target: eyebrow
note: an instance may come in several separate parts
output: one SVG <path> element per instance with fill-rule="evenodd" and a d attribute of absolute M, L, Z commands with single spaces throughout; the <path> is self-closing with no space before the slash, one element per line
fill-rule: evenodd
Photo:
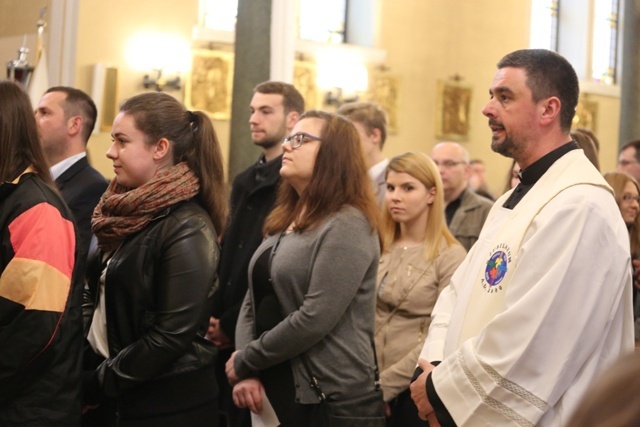
<path fill-rule="evenodd" d="M 261 105 L 257 106 L 250 106 L 250 109 L 254 111 L 275 110 L 274 109 L 275 107 L 268 105 Z"/>
<path fill-rule="evenodd" d="M 392 183 L 386 180 L 384 181 L 388 184 L 391 184 L 396 186 L 409 185 L 415 185 L 415 184 L 420 181 L 403 181 L 396 184 L 392 184 Z"/>
<path fill-rule="evenodd" d="M 502 94 L 506 94 L 513 95 L 514 93 L 512 90 L 506 87 L 498 87 L 494 89 L 489 89 L 489 93 L 492 95 Z"/>

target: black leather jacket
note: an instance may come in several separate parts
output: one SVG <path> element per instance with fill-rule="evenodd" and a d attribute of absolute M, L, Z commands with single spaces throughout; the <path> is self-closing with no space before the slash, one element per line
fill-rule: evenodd
<path fill-rule="evenodd" d="M 209 217 L 203 208 L 194 201 L 187 201 L 163 210 L 141 231 L 126 238 L 111 258 L 106 273 L 105 298 L 108 343 L 110 357 L 97 368 L 96 377 L 104 393 L 114 397 L 131 388 L 147 381 L 170 377 L 197 370 L 212 364 L 217 351 L 214 345 L 203 338 L 208 326 L 219 254 L 216 233 Z M 96 248 L 94 238 L 89 255 L 83 309 L 86 336 L 98 301 L 103 253 Z"/>

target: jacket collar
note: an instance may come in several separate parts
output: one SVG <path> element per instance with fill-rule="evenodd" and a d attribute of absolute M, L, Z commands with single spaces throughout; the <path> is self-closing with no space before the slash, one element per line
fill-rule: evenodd
<path fill-rule="evenodd" d="M 10 182 L 8 181 L 0 184 L 0 201 L 4 200 L 7 197 L 15 190 L 22 179 L 27 176 L 36 173 L 32 166 L 28 166 L 17 178 Z"/>
<path fill-rule="evenodd" d="M 81 158 L 74 163 L 61 174 L 55 181 L 59 188 L 63 187 L 65 183 L 72 179 L 76 174 L 89 165 L 88 161 L 86 156 Z"/>

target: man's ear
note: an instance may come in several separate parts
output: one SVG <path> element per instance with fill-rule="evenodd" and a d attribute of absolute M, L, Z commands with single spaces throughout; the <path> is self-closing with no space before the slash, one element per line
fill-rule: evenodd
<path fill-rule="evenodd" d="M 69 135 L 74 136 L 81 132 L 82 132 L 83 123 L 83 119 L 82 116 L 73 116 L 67 121 L 68 133 Z"/>
<path fill-rule="evenodd" d="M 554 96 L 541 101 L 540 105 L 541 111 L 541 124 L 544 125 L 551 123 L 559 117 L 561 110 L 561 102 L 558 98 Z"/>
<path fill-rule="evenodd" d="M 301 114 L 295 111 L 289 111 L 291 112 L 287 113 L 285 117 L 286 127 L 288 131 L 287 134 L 288 135 L 298 121 Z"/>
<path fill-rule="evenodd" d="M 381 130 L 377 128 L 373 128 L 370 135 L 369 135 L 372 141 L 380 148 L 381 138 L 382 138 L 382 134 Z"/>

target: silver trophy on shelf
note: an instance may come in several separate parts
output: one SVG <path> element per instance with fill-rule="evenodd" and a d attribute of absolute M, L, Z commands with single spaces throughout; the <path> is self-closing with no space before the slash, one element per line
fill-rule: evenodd
<path fill-rule="evenodd" d="M 35 68 L 34 66 L 29 64 L 27 57 L 29 50 L 26 46 L 27 38 L 25 34 L 22 45 L 18 50 L 18 58 L 8 62 L 7 65 L 7 79 L 19 82 L 26 87 L 28 87 Z M 36 65 L 42 53 L 43 45 L 43 35 L 46 24 L 44 17 L 47 7 L 40 8 L 39 18 L 37 22 L 37 40 Z"/>
<path fill-rule="evenodd" d="M 28 63 L 27 56 L 29 50 L 26 46 L 26 35 L 23 41 L 23 45 L 18 50 L 18 58 L 8 62 L 7 67 L 7 78 L 13 81 L 20 82 L 24 87 L 28 87 L 32 75 L 35 67 Z"/>

